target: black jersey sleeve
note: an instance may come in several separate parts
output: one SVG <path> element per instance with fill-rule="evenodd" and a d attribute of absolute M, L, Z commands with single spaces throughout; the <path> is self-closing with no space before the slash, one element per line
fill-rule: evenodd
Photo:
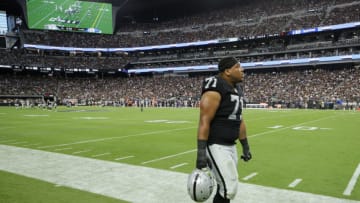
<path fill-rule="evenodd" d="M 221 95 L 223 91 L 221 82 L 217 76 L 213 76 L 211 77 L 206 78 L 203 80 L 202 89 L 202 94 L 206 92 L 207 91 L 215 91 L 220 93 Z"/>

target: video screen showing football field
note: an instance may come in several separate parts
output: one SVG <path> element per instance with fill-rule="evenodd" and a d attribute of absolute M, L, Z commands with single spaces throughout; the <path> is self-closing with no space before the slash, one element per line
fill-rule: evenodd
<path fill-rule="evenodd" d="M 27 8 L 28 24 L 29 28 L 32 29 L 60 30 L 64 31 L 87 32 L 96 33 L 113 34 L 112 5 L 107 3 L 102 3 L 71 0 L 27 0 L 26 3 Z"/>

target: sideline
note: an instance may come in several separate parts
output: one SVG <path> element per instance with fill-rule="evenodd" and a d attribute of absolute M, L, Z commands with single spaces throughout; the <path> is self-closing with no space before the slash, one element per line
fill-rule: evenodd
<path fill-rule="evenodd" d="M 186 190 L 187 174 L 158 169 L 93 159 L 31 149 L 9 146 L 0 144 L 0 170 L 6 171 L 32 178 L 53 183 L 54 185 L 65 186 L 136 203 L 183 203 L 192 202 L 188 195 Z M 349 200 L 320 195 L 274 188 L 243 183 L 239 183 L 238 194 L 233 202 L 260 203 L 301 203 L 305 202 L 310 203 L 360 203 L 360 201 Z M 209 199 L 207 203 L 212 202 Z"/>

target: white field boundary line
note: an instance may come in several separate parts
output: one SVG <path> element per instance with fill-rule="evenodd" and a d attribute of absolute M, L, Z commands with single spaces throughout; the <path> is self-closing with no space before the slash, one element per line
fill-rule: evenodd
<path fill-rule="evenodd" d="M 359 179 L 360 171 L 360 163 L 359 163 L 355 171 L 346 188 L 343 193 L 343 195 L 350 196 L 352 191 L 354 188 L 356 184 L 358 177 Z"/>
<path fill-rule="evenodd" d="M 36 146 L 43 144 L 41 143 L 33 143 L 35 144 L 31 144 L 23 145 L 23 147 Z"/>
<path fill-rule="evenodd" d="M 19 144 L 25 144 L 29 142 L 26 141 L 18 141 L 20 142 L 8 143 L 12 145 Z"/>
<path fill-rule="evenodd" d="M 324 120 L 335 117 L 336 116 L 330 116 L 326 117 L 314 120 L 301 123 L 286 127 L 282 128 L 280 128 L 273 130 L 267 131 L 260 133 L 248 136 L 248 138 L 252 138 L 257 137 L 262 135 L 271 133 L 285 130 L 291 128 L 292 128 L 306 124 L 319 121 Z"/>
<path fill-rule="evenodd" d="M 109 152 L 107 152 L 105 153 L 93 155 L 90 157 L 99 157 L 108 155 L 112 154 Z"/>
<path fill-rule="evenodd" d="M 90 150 L 81 150 L 83 151 L 78 151 L 71 153 L 74 154 L 78 154 L 92 151 Z"/>
<path fill-rule="evenodd" d="M 241 179 L 246 181 L 256 176 L 257 175 L 259 174 L 256 172 L 250 174 L 249 175 L 244 177 L 244 178 Z"/>
<path fill-rule="evenodd" d="M 53 150 L 56 151 L 63 151 L 73 149 L 70 147 L 68 148 L 60 148 Z"/>
<path fill-rule="evenodd" d="M 111 137 L 98 139 L 93 139 L 80 141 L 76 142 L 61 144 L 53 145 L 38 147 L 38 149 L 45 149 L 55 147 L 60 147 L 73 145 L 90 143 L 106 141 L 110 140 L 119 139 L 125 139 L 125 138 L 141 136 L 146 135 L 160 134 L 170 132 L 179 131 L 183 130 L 192 129 L 196 127 L 189 127 L 187 128 L 181 128 L 168 130 L 154 131 L 142 133 L 130 135 L 124 136 Z"/>
<path fill-rule="evenodd" d="M 18 141 L 14 139 L 10 139 L 12 140 L 4 140 L 0 141 L 0 144 L 9 143 L 9 142 Z"/>
<path fill-rule="evenodd" d="M 0 145 L 0 170 L 52 183 L 56 186 L 63 186 L 106 196 L 134 203 L 184 203 L 192 202 L 187 193 L 186 187 L 188 174 L 171 171 L 132 165 L 115 162 L 87 158 L 57 153 L 10 146 L 4 145 Z M 233 202 L 260 203 L 289 203 L 289 199 L 293 203 L 360 203 L 360 201 L 351 200 L 313 194 L 244 183 L 240 182 L 236 196 Z M 213 202 L 211 197 L 206 203 Z"/>
<path fill-rule="evenodd" d="M 162 160 L 171 158 L 185 154 L 190 153 L 197 151 L 197 149 L 192 149 L 194 150 L 190 150 L 183 152 L 167 156 L 155 159 L 143 162 L 140 164 L 144 164 L 142 165 L 146 164 L 159 161 Z"/>
<path fill-rule="evenodd" d="M 131 155 L 129 156 L 128 156 L 116 158 L 114 160 L 118 161 L 121 160 L 132 158 L 136 157 L 132 155 Z"/>
<path fill-rule="evenodd" d="M 170 167 L 170 169 L 173 169 L 181 167 L 186 165 L 189 163 L 180 163 L 182 164 L 178 164 Z"/>
<path fill-rule="evenodd" d="M 293 188 L 295 188 L 301 181 L 302 183 L 302 179 L 296 179 L 288 185 L 288 187 Z"/>

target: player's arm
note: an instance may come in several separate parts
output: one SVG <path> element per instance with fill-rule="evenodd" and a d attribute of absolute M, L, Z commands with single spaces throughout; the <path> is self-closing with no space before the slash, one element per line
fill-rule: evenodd
<path fill-rule="evenodd" d="M 243 155 L 240 157 L 245 161 L 249 161 L 252 157 L 251 153 L 250 152 L 250 148 L 248 143 L 247 136 L 246 125 L 244 120 L 243 118 L 240 124 L 239 139 L 243 149 Z"/>
<path fill-rule="evenodd" d="M 240 124 L 240 126 L 239 139 L 242 140 L 247 139 L 247 134 L 246 127 L 244 119 L 243 118 Z"/>
<path fill-rule="evenodd" d="M 206 149 L 210 128 L 210 124 L 213 119 L 218 108 L 221 100 L 221 96 L 218 92 L 214 91 L 206 91 L 202 96 L 200 102 L 200 116 L 197 137 L 197 158 L 196 167 L 199 169 L 205 168 L 207 166 L 206 157 Z"/>

